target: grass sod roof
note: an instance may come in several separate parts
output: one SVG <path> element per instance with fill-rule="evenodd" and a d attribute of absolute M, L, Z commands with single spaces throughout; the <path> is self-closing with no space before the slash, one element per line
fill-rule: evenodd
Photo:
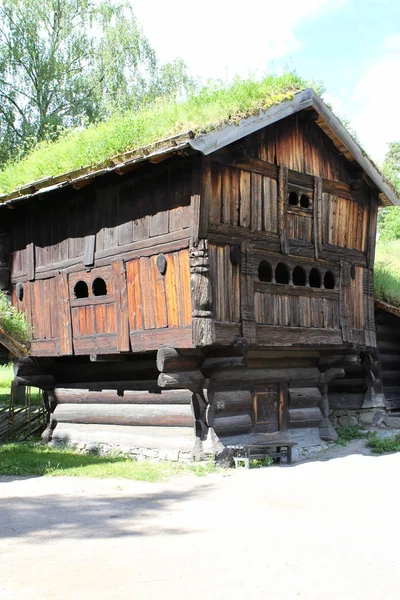
<path fill-rule="evenodd" d="M 230 123 L 238 123 L 242 118 L 250 116 L 294 98 L 295 93 L 313 87 L 318 91 L 321 87 L 301 78 L 294 73 L 287 73 L 281 76 L 270 75 L 258 81 L 250 79 L 236 79 L 232 84 L 212 83 L 180 103 L 162 99 L 136 112 L 132 111 L 114 115 L 105 121 L 95 125 L 65 131 L 56 142 L 42 142 L 21 160 L 8 163 L 0 173 L 0 194 L 7 195 L 17 189 L 46 178 L 55 177 L 82 169 L 100 169 L 114 157 L 126 152 L 148 146 L 183 133 L 191 132 L 195 135 L 206 133 Z"/>

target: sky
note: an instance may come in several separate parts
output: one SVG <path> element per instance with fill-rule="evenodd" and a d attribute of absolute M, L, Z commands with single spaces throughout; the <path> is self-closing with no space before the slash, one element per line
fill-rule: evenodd
<path fill-rule="evenodd" d="M 236 74 L 245 76 L 251 73 L 257 76 L 293 68 L 302 77 L 323 82 L 326 91 L 323 97 L 340 117 L 348 118 L 367 154 L 379 164 L 383 161 L 389 142 L 400 141 L 400 0 L 274 0 L 202 0 L 196 3 L 185 0 L 130 0 L 137 18 L 150 42 L 162 62 L 170 61 L 179 56 L 184 60 L 192 74 L 204 81 L 211 78 L 228 79 Z"/>

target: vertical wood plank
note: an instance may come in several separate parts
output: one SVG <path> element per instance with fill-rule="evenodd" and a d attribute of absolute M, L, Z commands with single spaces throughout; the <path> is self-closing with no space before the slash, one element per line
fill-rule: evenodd
<path fill-rule="evenodd" d="M 231 169 L 228 167 L 221 167 L 221 174 L 222 196 L 221 200 L 222 204 L 222 222 L 226 224 L 231 224 L 231 204 L 230 200 L 231 192 Z"/>
<path fill-rule="evenodd" d="M 176 327 L 179 325 L 178 312 L 178 306 L 176 282 L 175 265 L 172 254 L 166 254 L 167 264 L 167 269 L 164 277 L 167 307 L 168 325 L 170 327 Z"/>
<path fill-rule="evenodd" d="M 191 225 L 191 246 L 197 246 L 199 241 L 200 221 L 201 216 L 200 213 L 200 195 L 196 194 L 191 196 L 192 227 Z"/>
<path fill-rule="evenodd" d="M 212 174 L 210 157 L 203 157 L 202 166 L 200 175 L 201 185 L 200 184 L 201 192 L 200 214 L 199 227 L 199 237 L 202 238 L 206 237 L 207 233 L 210 216 L 210 209 L 212 205 Z"/>
<path fill-rule="evenodd" d="M 126 264 L 126 268 L 128 289 L 128 302 L 129 324 L 130 330 L 143 330 L 142 304 L 141 301 L 140 286 L 139 271 L 138 259 L 134 259 Z"/>
<path fill-rule="evenodd" d="M 238 169 L 231 169 L 231 178 L 230 201 L 230 224 L 235 226 L 239 226 L 239 203 L 240 199 L 239 192 L 239 174 L 240 174 Z"/>
<path fill-rule="evenodd" d="M 371 196 L 370 203 L 369 223 L 368 234 L 367 259 L 368 267 L 373 269 L 375 257 L 376 235 L 377 217 L 378 209 L 378 205 L 374 198 Z"/>
<path fill-rule="evenodd" d="M 34 281 L 35 277 L 35 244 L 32 242 L 26 245 L 26 261 L 27 277 L 29 281 Z"/>
<path fill-rule="evenodd" d="M 83 264 L 86 266 L 91 266 L 94 264 L 95 246 L 96 237 L 94 233 L 85 237 L 84 242 Z"/>
<path fill-rule="evenodd" d="M 249 228 L 251 225 L 251 188 L 250 186 L 251 176 L 250 172 L 241 170 L 240 172 L 239 191 L 240 197 L 239 220 L 239 224 L 240 226 Z"/>
<path fill-rule="evenodd" d="M 263 190 L 262 181 L 262 175 L 252 172 L 251 175 L 251 228 L 257 231 L 262 231 L 262 222 L 263 200 L 262 194 Z"/>
<path fill-rule="evenodd" d="M 206 185 L 204 192 L 210 188 L 211 188 L 210 197 L 211 195 L 209 206 L 210 213 L 209 214 L 209 222 L 213 224 L 219 224 L 221 221 L 221 192 L 222 188 L 221 181 L 221 165 L 212 162 L 211 173 L 210 172 L 211 182 L 207 180 Z M 208 178 L 208 172 L 207 175 Z"/>
<path fill-rule="evenodd" d="M 189 256 L 189 250 L 181 250 L 179 253 L 180 279 L 183 293 L 182 302 L 182 325 L 190 325 L 192 318 L 192 305 L 190 287 L 190 279 Z"/>
<path fill-rule="evenodd" d="M 153 256 L 150 261 L 151 265 L 152 281 L 152 288 L 154 291 L 154 299 L 155 321 L 156 328 L 162 328 L 167 327 L 167 315 L 164 280 L 164 276 L 160 274 L 156 264 L 157 256 Z"/>
<path fill-rule="evenodd" d="M 126 280 L 125 266 L 123 260 L 121 259 L 113 262 L 112 265 L 114 280 L 116 303 L 115 307 L 116 311 L 117 346 L 117 350 L 121 352 L 126 352 L 130 350 L 129 327 L 128 296 Z"/>
<path fill-rule="evenodd" d="M 143 305 L 144 329 L 155 329 L 155 324 L 154 301 L 152 286 L 152 280 L 150 266 L 150 259 L 146 257 L 139 258 L 140 286 Z"/>
<path fill-rule="evenodd" d="M 287 191 L 288 171 L 287 167 L 281 166 L 279 167 L 278 182 L 278 210 L 279 214 L 278 221 L 278 228 L 282 253 L 287 254 L 289 253 L 289 247 L 287 229 Z"/>
<path fill-rule="evenodd" d="M 320 177 L 314 177 L 313 209 L 313 237 L 315 256 L 315 258 L 317 261 L 321 253 L 321 246 L 322 224 L 322 181 Z"/>
<path fill-rule="evenodd" d="M 59 324 L 60 340 L 60 354 L 65 355 L 72 355 L 73 353 L 72 335 L 71 314 L 68 285 L 67 275 L 65 272 L 61 272 L 56 275 L 56 282 L 58 305 Z"/>

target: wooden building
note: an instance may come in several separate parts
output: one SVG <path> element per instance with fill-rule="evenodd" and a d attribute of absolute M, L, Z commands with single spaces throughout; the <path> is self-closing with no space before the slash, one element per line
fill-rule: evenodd
<path fill-rule="evenodd" d="M 334 115 L 311 89 L 294 95 L 294 99 L 207 134 L 194 136 L 191 132 L 115 158 L 106 166 L 33 183 L 4 198 L 1 208 L 2 244 L 8 246 L 13 303 L 28 314 L 32 328 L 31 356 L 17 363 L 17 381 L 42 387 L 47 393 L 51 415 L 49 438 L 72 443 L 117 445 L 162 456 L 199 456 L 233 443 L 283 439 L 309 446 L 336 437 L 329 420 L 329 394 L 338 392 L 334 383 L 376 351 L 373 291 L 373 266 L 378 206 L 399 202 L 395 194 Z M 3 273 L 2 287 L 8 287 L 8 273 Z"/>

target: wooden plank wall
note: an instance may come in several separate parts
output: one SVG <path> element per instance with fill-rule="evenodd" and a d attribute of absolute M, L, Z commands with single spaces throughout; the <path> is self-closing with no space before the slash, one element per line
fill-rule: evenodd
<path fill-rule="evenodd" d="M 140 350 L 156 349 L 162 343 L 191 345 L 191 301 L 188 245 L 191 233 L 192 215 L 191 198 L 196 185 L 197 163 L 189 165 L 183 158 L 178 165 L 153 167 L 140 177 L 115 177 L 106 185 L 90 186 L 78 191 L 59 192 L 57 198 L 25 206 L 23 216 L 15 210 L 11 258 L 14 303 L 30 317 L 34 338 L 32 353 L 38 355 L 109 353 L 129 350 L 134 346 L 129 332 L 139 333 L 141 337 L 135 339 L 135 349 Z M 91 288 L 95 277 L 101 277 L 107 285 L 107 295 L 95 296 Z M 164 330 L 174 329 L 173 338 L 142 337 L 144 332 Z M 75 297 L 74 286 L 79 281 L 88 283 L 89 297 L 80 298 Z M 165 275 L 161 275 L 156 264 L 160 252 L 165 252 L 167 267 Z M 17 300 L 16 286 L 23 284 L 23 300 Z"/>
<path fill-rule="evenodd" d="M 254 301 L 255 315 L 255 319 L 258 324 L 299 327 L 338 329 L 340 325 L 339 320 L 339 299 L 319 297 L 305 297 L 300 295 L 296 296 L 292 295 L 275 294 L 256 292 Z"/>
<path fill-rule="evenodd" d="M 16 210 L 11 226 L 13 230 L 11 253 L 12 279 L 22 279 L 27 277 L 34 261 L 33 270 L 36 278 L 48 276 L 48 271 L 81 264 L 89 265 L 96 261 L 141 247 L 162 236 L 167 241 L 190 236 L 191 216 L 190 202 L 196 165 L 187 165 L 183 159 L 181 167 L 154 169 L 154 174 L 135 180 L 129 178 L 108 185 L 90 186 L 78 191 L 59 192 L 56 199 L 45 202 L 34 202 L 24 208 L 23 219 Z M 87 262 L 92 244 L 92 260 Z M 30 251 L 33 247 L 34 254 L 32 259 Z"/>
<path fill-rule="evenodd" d="M 213 297 L 213 303 L 216 320 L 223 322 L 231 322 L 236 323 L 240 322 L 240 269 L 239 265 L 233 266 L 230 257 L 231 246 L 228 244 L 210 244 L 209 248 L 210 266 L 210 273 L 212 281 Z"/>
<path fill-rule="evenodd" d="M 317 234 L 319 244 L 330 250 L 334 247 L 346 248 L 366 253 L 367 247 L 369 220 L 369 195 L 363 191 L 353 192 L 350 186 L 351 180 L 349 165 L 330 140 L 314 122 L 303 122 L 300 116 L 294 116 L 247 137 L 234 145 L 231 154 L 225 151 L 212 155 L 209 221 L 212 230 L 221 233 L 233 231 L 220 226 L 237 226 L 260 232 L 266 232 L 272 237 L 278 235 L 279 229 L 278 167 L 286 167 L 288 171 L 287 181 L 284 188 L 282 223 L 287 230 L 287 238 L 311 244 Z M 304 208 L 288 204 L 288 194 L 294 190 L 308 195 L 311 206 Z M 322 190 L 321 198 L 315 198 L 315 190 Z M 314 216 L 320 212 L 319 223 L 314 223 Z M 315 202 L 320 202 L 317 212 L 312 209 Z M 320 184 L 316 185 L 314 178 L 319 178 Z"/>
<path fill-rule="evenodd" d="M 346 198 L 341 198 L 331 194 L 322 193 L 322 209 L 323 221 L 322 240 L 323 244 L 329 244 L 357 250 L 366 252 L 368 219 L 368 212 L 367 207 Z"/>
<path fill-rule="evenodd" d="M 189 250 L 185 249 L 174 253 L 165 254 L 167 265 L 165 275 L 160 274 L 156 264 L 157 256 L 145 257 L 128 261 L 126 265 L 128 292 L 128 300 L 129 322 L 130 331 L 136 331 L 190 326 L 192 309 L 190 291 Z"/>

